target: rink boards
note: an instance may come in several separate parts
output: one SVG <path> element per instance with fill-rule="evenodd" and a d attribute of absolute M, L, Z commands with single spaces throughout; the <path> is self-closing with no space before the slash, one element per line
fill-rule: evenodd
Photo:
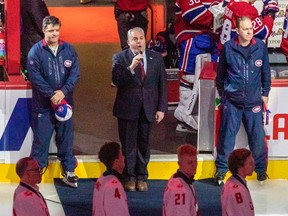
<path fill-rule="evenodd" d="M 32 133 L 29 120 L 32 93 L 30 86 L 26 82 L 18 84 L 16 79 L 17 85 L 0 84 L 0 132 L 1 136 L 0 145 L 0 182 L 16 182 L 19 180 L 15 173 L 15 164 L 18 159 L 29 155 L 32 141 Z M 288 178 L 288 105 L 285 99 L 288 91 L 288 86 L 285 81 L 279 81 L 278 84 L 274 82 L 271 92 L 269 106 L 271 113 L 269 124 L 265 126 L 268 140 L 269 154 L 269 159 L 268 174 L 271 179 L 281 178 Z M 176 155 L 152 155 L 151 160 L 148 167 L 150 179 L 168 179 L 177 168 L 177 160 Z M 104 166 L 100 163 L 96 156 L 77 156 L 79 164 L 75 172 L 81 178 L 97 178 L 104 171 Z M 210 154 L 199 154 L 198 161 L 199 161 L 197 170 L 196 179 L 210 178 L 214 176 L 215 170 L 213 152 Z M 59 162 L 55 158 L 51 157 L 49 166 L 43 178 L 44 182 L 51 182 L 56 177 L 60 177 L 60 169 Z M 240 139 L 245 144 L 245 133 L 242 137 L 240 133 Z M 215 133 L 212 131 L 207 131 L 208 134 Z M 197 146 L 201 146 L 200 142 Z"/>

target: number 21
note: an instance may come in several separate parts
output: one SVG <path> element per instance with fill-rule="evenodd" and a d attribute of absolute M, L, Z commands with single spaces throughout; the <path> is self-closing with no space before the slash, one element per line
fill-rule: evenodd
<path fill-rule="evenodd" d="M 185 205 L 185 200 L 186 202 L 185 197 L 185 193 L 181 194 L 175 194 L 175 205 Z"/>

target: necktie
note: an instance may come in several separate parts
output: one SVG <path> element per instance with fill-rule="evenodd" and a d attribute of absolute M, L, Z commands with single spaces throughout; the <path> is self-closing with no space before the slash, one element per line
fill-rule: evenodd
<path fill-rule="evenodd" d="M 143 82 L 145 79 L 145 74 L 144 65 L 142 61 L 139 63 L 139 67 L 141 76 L 141 81 Z"/>

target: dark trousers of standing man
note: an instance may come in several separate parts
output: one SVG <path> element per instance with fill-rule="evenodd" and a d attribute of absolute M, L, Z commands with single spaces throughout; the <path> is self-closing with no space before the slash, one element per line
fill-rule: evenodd
<path fill-rule="evenodd" d="M 146 181 L 148 177 L 148 172 L 147 167 L 150 157 L 150 151 L 149 136 L 152 124 L 153 123 L 148 121 L 142 109 L 140 114 L 139 119 L 133 120 L 126 120 L 118 118 L 118 127 L 119 135 L 122 146 L 122 151 L 125 157 L 125 164 L 124 177 L 126 181 Z"/>

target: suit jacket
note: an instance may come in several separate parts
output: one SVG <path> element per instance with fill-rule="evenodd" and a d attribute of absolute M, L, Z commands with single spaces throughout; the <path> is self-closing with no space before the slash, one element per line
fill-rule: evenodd
<path fill-rule="evenodd" d="M 136 120 L 139 116 L 141 109 L 143 108 L 147 119 L 152 123 L 155 119 L 155 115 L 157 111 L 166 112 L 168 107 L 167 96 L 167 76 L 162 56 L 158 53 L 147 49 L 145 52 L 147 62 L 146 77 L 144 82 L 141 82 L 141 74 L 138 68 L 135 68 L 135 73 L 133 76 L 129 68 L 134 56 L 133 52 L 129 49 L 127 49 L 118 53 L 113 56 L 112 77 L 113 82 L 117 87 L 117 93 L 114 105 L 113 112 L 114 116 L 126 120 Z"/>
<path fill-rule="evenodd" d="M 49 15 L 49 13 L 48 9 L 44 0 L 20 0 L 21 6 L 20 5 L 21 18 L 21 52 L 25 55 L 27 55 L 31 47 L 36 43 L 44 38 L 44 34 L 42 30 L 42 22 L 45 17 Z"/>

